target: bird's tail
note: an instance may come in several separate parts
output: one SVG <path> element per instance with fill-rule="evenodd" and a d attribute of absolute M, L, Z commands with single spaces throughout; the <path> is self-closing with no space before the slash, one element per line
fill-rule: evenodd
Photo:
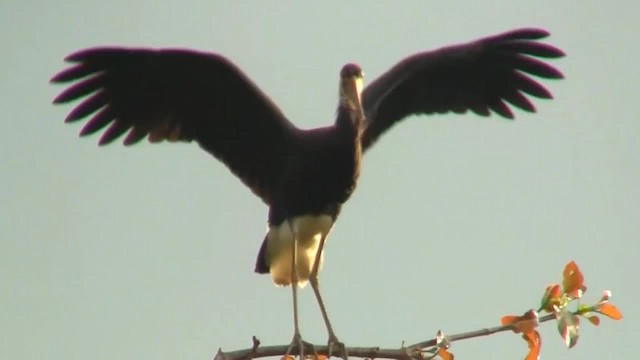
<path fill-rule="evenodd" d="M 257 273 L 262 274 L 266 274 L 270 272 L 269 266 L 267 262 L 266 255 L 266 251 L 267 237 L 266 235 L 259 250 L 257 257 L 254 271 Z"/>

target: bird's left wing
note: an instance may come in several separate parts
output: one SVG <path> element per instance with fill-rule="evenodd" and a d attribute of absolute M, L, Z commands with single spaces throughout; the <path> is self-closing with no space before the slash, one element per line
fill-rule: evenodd
<path fill-rule="evenodd" d="M 413 55 L 401 61 L 366 87 L 361 97 L 367 120 L 364 126 L 362 141 L 363 150 L 368 149 L 380 135 L 396 123 L 409 115 L 455 112 L 464 113 L 468 110 L 482 116 L 488 116 L 492 111 L 506 118 L 513 118 L 513 114 L 506 102 L 525 111 L 534 112 L 536 108 L 524 94 L 540 98 L 552 98 L 551 93 L 528 75 L 530 74 L 544 78 L 561 79 L 562 75 L 557 69 L 533 57 L 556 58 L 564 55 L 562 51 L 552 46 L 534 41 L 549 35 L 546 31 L 537 29 L 520 29 L 471 42 Z"/>
<path fill-rule="evenodd" d="M 52 82 L 78 81 L 58 96 L 53 102 L 62 103 L 84 98 L 82 102 L 70 112 L 65 121 L 73 122 L 94 114 L 81 130 L 81 135 L 92 134 L 110 125 L 101 136 L 99 144 L 108 144 L 128 131 L 123 144 L 131 145 L 148 136 L 150 141 L 196 141 L 207 151 L 221 161 L 265 202 L 269 204 L 285 165 L 289 145 L 298 130 L 285 117 L 278 108 L 241 70 L 220 55 L 177 49 L 156 50 L 152 49 L 103 47 L 84 50 L 68 56 L 65 60 L 78 63 L 52 77 Z"/>

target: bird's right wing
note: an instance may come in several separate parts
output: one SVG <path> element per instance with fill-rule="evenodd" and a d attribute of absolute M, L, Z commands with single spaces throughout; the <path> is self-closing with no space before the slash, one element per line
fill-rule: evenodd
<path fill-rule="evenodd" d="M 110 48 L 91 48 L 72 54 L 65 60 L 78 63 L 52 77 L 52 82 L 78 81 L 59 95 L 53 102 L 62 103 L 84 98 L 71 112 L 64 121 L 73 122 L 94 114 L 81 130 L 81 135 L 93 134 L 110 124 L 100 139 L 99 145 L 108 144 L 128 131 L 124 145 L 135 144 L 148 135 L 150 141 L 196 141 L 207 151 L 221 161 L 265 202 L 269 204 L 287 161 L 288 151 L 297 130 L 286 118 L 274 103 L 238 68 L 222 56 L 185 50 L 165 50 Z"/>
<path fill-rule="evenodd" d="M 402 60 L 364 89 L 362 99 L 367 119 L 362 138 L 363 151 L 367 149 L 387 130 L 396 123 L 410 115 L 454 112 L 463 113 L 469 110 L 481 116 L 488 116 L 491 110 L 505 118 L 513 118 L 513 114 L 505 102 L 526 111 L 535 112 L 535 107 L 524 94 L 540 98 L 552 98 L 551 93 L 528 75 L 554 79 L 563 78 L 557 69 L 533 57 L 556 58 L 564 55 L 562 51 L 552 46 L 535 41 L 549 35 L 546 31 L 537 29 L 520 29 L 466 43 L 416 54 Z"/>

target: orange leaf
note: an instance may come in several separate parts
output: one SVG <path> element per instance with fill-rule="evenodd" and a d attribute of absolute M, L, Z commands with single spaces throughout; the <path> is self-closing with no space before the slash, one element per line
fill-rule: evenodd
<path fill-rule="evenodd" d="M 541 344 L 541 337 L 537 331 L 532 331 L 522 335 L 523 339 L 528 342 L 529 352 L 525 358 L 525 360 L 538 360 Z"/>
<path fill-rule="evenodd" d="M 442 360 L 454 360 L 454 355 L 446 350 L 445 348 L 441 347 L 440 349 L 439 347 L 438 353 L 437 353 L 440 358 L 442 358 Z"/>
<path fill-rule="evenodd" d="M 505 326 L 508 325 L 515 323 L 520 317 L 521 316 L 510 315 L 506 315 L 502 317 L 501 318 L 501 325 Z"/>
<path fill-rule="evenodd" d="M 590 322 L 596 326 L 598 326 L 600 322 L 600 320 L 597 316 L 593 315 L 593 316 L 586 317 Z"/>
<path fill-rule="evenodd" d="M 574 297 L 579 298 L 585 290 L 584 283 L 584 278 L 577 265 L 574 261 L 570 261 L 565 267 L 563 271 L 563 291 L 568 294 Z"/>
<path fill-rule="evenodd" d="M 559 305 L 559 299 L 562 294 L 559 283 L 547 286 L 540 305 L 540 310 L 544 310 L 551 313 L 554 309 L 554 305 Z"/>
<path fill-rule="evenodd" d="M 621 312 L 617 309 L 617 307 L 609 303 L 603 303 L 595 310 L 598 312 L 615 320 L 619 320 L 623 317 L 622 316 Z"/>
<path fill-rule="evenodd" d="M 508 315 L 501 318 L 501 324 L 504 326 L 508 325 L 512 325 L 514 333 L 528 333 L 533 331 L 539 325 L 538 318 L 538 313 L 534 310 L 530 310 L 521 316 Z"/>

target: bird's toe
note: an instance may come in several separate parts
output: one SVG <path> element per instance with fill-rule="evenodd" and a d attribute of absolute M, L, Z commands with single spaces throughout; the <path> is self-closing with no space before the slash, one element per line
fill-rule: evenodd
<path fill-rule="evenodd" d="M 295 333 L 291 342 L 288 347 L 286 352 L 283 358 L 286 358 L 296 353 L 296 349 L 299 359 L 303 360 L 305 357 L 305 350 L 310 349 L 313 354 L 317 357 L 317 352 L 314 345 L 308 342 L 304 341 L 299 333 Z"/>
<path fill-rule="evenodd" d="M 334 335 L 335 336 L 330 336 L 328 341 L 327 348 L 327 358 L 330 358 L 333 354 L 335 349 L 335 353 L 340 356 L 343 360 L 348 360 L 348 352 L 346 347 L 344 343 L 340 342 L 338 338 Z"/>

